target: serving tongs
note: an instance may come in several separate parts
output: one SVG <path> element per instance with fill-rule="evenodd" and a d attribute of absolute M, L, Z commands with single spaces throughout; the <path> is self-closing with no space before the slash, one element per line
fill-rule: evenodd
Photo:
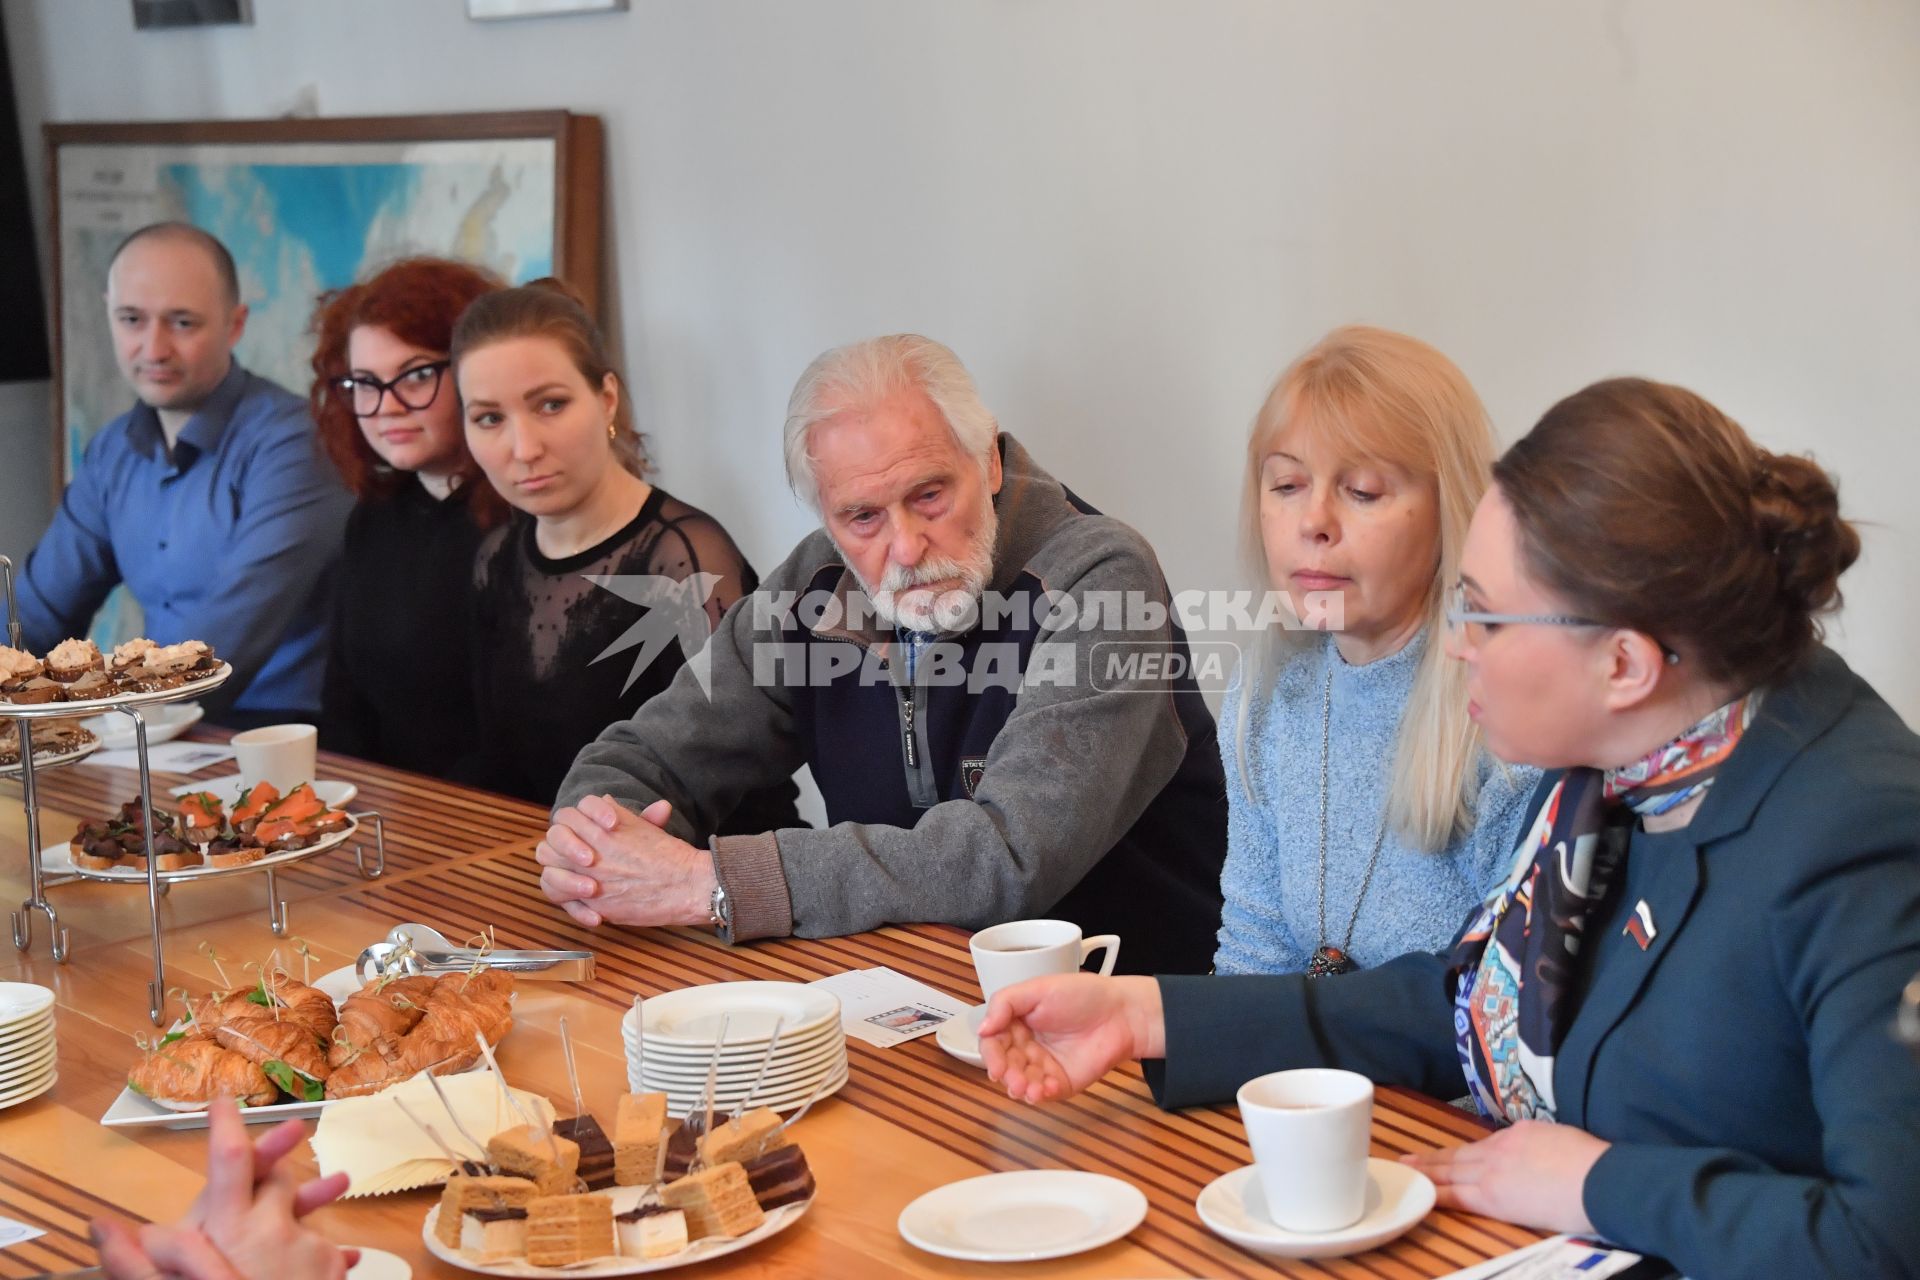
<path fill-rule="evenodd" d="M 412 923 L 396 926 L 385 940 L 368 946 L 360 955 L 355 968 L 363 983 L 394 976 L 465 972 L 482 965 L 529 980 L 590 981 L 595 975 L 594 954 L 583 950 L 523 950 L 479 949 L 456 945 L 427 925 Z"/>

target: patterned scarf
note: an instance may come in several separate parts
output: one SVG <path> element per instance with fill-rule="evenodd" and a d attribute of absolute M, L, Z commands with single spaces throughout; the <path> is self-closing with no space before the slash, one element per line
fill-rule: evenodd
<path fill-rule="evenodd" d="M 1470 1094 L 1481 1113 L 1500 1122 L 1555 1118 L 1553 1060 L 1576 1011 L 1570 995 L 1587 921 L 1606 894 L 1636 816 L 1664 814 L 1705 793 L 1753 720 L 1762 697 L 1757 691 L 1722 707 L 1643 759 L 1615 770 L 1571 769 L 1559 781 L 1538 814 L 1509 882 L 1477 909 L 1450 959 L 1456 976 L 1455 1038 Z"/>

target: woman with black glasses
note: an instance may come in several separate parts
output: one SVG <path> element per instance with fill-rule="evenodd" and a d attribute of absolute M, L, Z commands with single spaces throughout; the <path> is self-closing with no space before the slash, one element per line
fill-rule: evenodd
<path fill-rule="evenodd" d="M 461 777 L 477 736 L 468 628 L 474 555 L 486 529 L 503 521 L 508 510 L 469 455 L 448 355 L 454 323 L 472 300 L 504 286 L 494 276 L 463 262 L 415 257 L 394 263 L 363 282 L 322 297 L 311 326 L 316 337 L 310 400 L 321 443 L 359 500 L 347 523 L 322 707 L 321 742 L 326 748 L 437 776 Z"/>

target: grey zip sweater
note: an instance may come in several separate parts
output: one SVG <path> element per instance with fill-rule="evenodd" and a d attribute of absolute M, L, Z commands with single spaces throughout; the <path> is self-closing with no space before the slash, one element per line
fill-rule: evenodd
<path fill-rule="evenodd" d="M 743 796 L 809 765 L 825 799 L 830 825 L 711 839 L 717 873 L 733 904 L 734 940 L 783 935 L 834 936 L 896 923 L 936 921 L 976 928 L 1010 919 L 1049 914 L 1123 937 L 1119 968 L 1135 972 L 1206 972 L 1220 916 L 1219 876 L 1225 848 L 1225 788 L 1212 718 L 1189 677 L 1166 668 L 1186 655 L 1186 639 L 1167 615 L 1168 591 L 1153 551 L 1135 530 L 1084 505 L 1003 433 L 1003 473 L 991 608 L 922 652 L 909 682 L 892 632 L 861 612 L 861 591 L 824 531 L 808 536 L 755 594 L 732 607 L 706 649 L 711 698 L 690 663 L 671 686 L 583 749 L 560 789 L 559 806 L 602 792 L 636 809 L 663 797 L 674 805 L 673 833 L 700 842 Z M 1131 654 L 1158 654 L 1162 662 L 1126 662 Z"/>

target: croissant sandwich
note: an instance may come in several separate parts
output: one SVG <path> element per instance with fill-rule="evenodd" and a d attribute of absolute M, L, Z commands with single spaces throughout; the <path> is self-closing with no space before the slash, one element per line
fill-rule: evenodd
<path fill-rule="evenodd" d="M 278 1099 L 278 1090 L 259 1065 L 203 1036 L 190 1036 L 162 1044 L 145 1055 L 129 1072 L 128 1087 L 169 1110 L 202 1111 L 217 1097 L 230 1096 L 247 1106 L 270 1105 Z"/>
<path fill-rule="evenodd" d="M 332 1071 L 320 1044 L 306 1027 L 294 1021 L 265 1018 L 252 1018 L 224 1023 L 215 1034 L 216 1042 L 262 1067 L 277 1085 L 298 1096 L 319 1093 L 313 1086 L 323 1085 Z M 303 1080 L 297 1083 L 286 1079 L 288 1072 L 297 1073 Z M 286 1069 L 276 1071 L 276 1064 Z"/>

